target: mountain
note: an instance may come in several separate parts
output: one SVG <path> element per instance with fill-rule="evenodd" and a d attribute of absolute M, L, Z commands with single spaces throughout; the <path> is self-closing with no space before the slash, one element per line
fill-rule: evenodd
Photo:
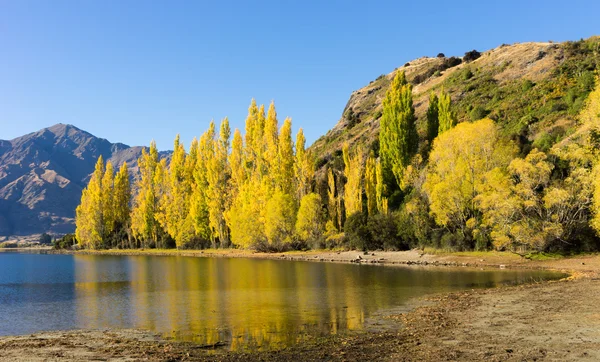
<path fill-rule="evenodd" d="M 546 150 L 572 132 L 576 124 L 576 116 L 583 106 L 584 101 L 594 85 L 594 71 L 600 68 L 600 36 L 574 42 L 555 43 L 549 42 L 506 44 L 481 53 L 474 50 L 461 57 L 447 57 L 441 53 L 434 57 L 423 57 L 407 63 L 388 74 L 383 74 L 364 87 L 352 93 L 337 124 L 310 147 L 317 158 L 317 166 L 322 172 L 328 166 L 341 167 L 341 148 L 346 141 L 352 147 L 359 144 L 378 152 L 379 119 L 382 113 L 382 101 L 389 86 L 397 71 L 404 71 L 408 80 L 413 86 L 413 96 L 418 129 L 421 140 L 420 144 L 425 146 L 426 113 L 430 91 L 438 93 L 443 90 L 450 94 L 459 122 L 475 120 L 486 116 L 498 122 L 504 135 L 517 141 L 524 154 L 532 147 Z"/>
<path fill-rule="evenodd" d="M 141 154 L 143 147 L 132 147 L 119 143 L 112 143 L 104 139 L 96 137 L 71 125 L 59 124 L 9 141 L 0 140 L 0 235 L 26 235 L 43 232 L 60 233 L 74 232 L 75 209 L 80 200 L 81 192 L 87 183 L 99 156 L 112 161 L 117 168 L 126 161 L 132 174 L 137 174 L 137 160 Z"/>

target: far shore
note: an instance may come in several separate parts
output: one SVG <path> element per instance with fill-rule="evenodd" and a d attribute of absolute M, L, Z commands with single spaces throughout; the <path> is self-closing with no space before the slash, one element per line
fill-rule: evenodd
<path fill-rule="evenodd" d="M 294 251 L 268 253 L 249 250 L 231 249 L 182 250 L 174 249 L 110 249 L 108 250 L 81 250 L 77 251 L 61 250 L 50 250 L 49 253 L 83 255 L 120 255 L 131 256 L 142 255 L 165 256 L 207 257 L 273 259 L 278 260 L 321 262 L 350 263 L 387 266 L 410 265 L 458 267 L 467 267 L 513 269 L 539 269 L 554 270 L 577 275 L 583 273 L 595 273 L 600 270 L 600 253 L 580 254 L 572 256 L 544 256 L 534 260 L 526 258 L 514 253 L 490 251 L 480 252 L 447 252 L 435 249 L 400 251 L 372 251 L 366 252 L 358 251 L 324 250 Z"/>

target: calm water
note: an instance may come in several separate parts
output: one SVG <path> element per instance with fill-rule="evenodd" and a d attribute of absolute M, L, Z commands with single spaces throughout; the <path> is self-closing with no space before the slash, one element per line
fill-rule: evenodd
<path fill-rule="evenodd" d="M 248 259 L 136 256 L 45 255 L 0 252 L 0 335 L 26 334 L 39 331 L 87 328 L 142 328 L 178 338 L 203 343 L 228 342 L 232 349 L 280 347 L 292 344 L 308 336 L 363 329 L 369 324 L 369 317 L 394 309 L 403 308 L 409 299 L 429 293 L 525 282 L 535 279 L 555 278 L 560 275 L 538 271 L 515 271 L 432 268 L 390 268 L 378 266 Z"/>

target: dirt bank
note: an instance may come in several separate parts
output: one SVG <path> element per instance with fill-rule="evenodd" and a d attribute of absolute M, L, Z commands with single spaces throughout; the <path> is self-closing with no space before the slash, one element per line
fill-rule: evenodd
<path fill-rule="evenodd" d="M 317 250 L 303 252 L 297 251 L 278 253 L 263 253 L 246 250 L 230 249 L 187 250 L 165 249 L 112 249 L 110 250 L 88 250 L 72 252 L 68 251 L 48 251 L 52 253 L 59 253 L 101 255 L 144 255 L 167 256 L 209 257 L 244 258 L 275 259 L 280 260 L 373 264 L 389 266 L 396 265 L 462 266 L 479 267 L 550 269 L 568 271 L 591 272 L 600 271 L 600 256 L 595 254 L 583 255 L 567 258 L 543 260 L 532 260 L 524 258 L 516 254 L 505 252 L 477 252 L 445 253 L 437 251 L 433 253 L 428 253 L 417 249 L 408 251 L 378 251 L 370 252 Z"/>
<path fill-rule="evenodd" d="M 600 270 L 600 256 L 591 256 L 545 261 L 510 260 L 497 255 L 445 255 L 419 256 L 415 258 L 461 263 L 491 263 L 501 262 L 508 267 L 522 267 L 547 268 L 574 271 L 575 278 L 529 285 L 462 292 L 432 297 L 429 306 L 422 306 L 409 313 L 384 317 L 397 322 L 397 329 L 383 333 L 367 333 L 334 336 L 312 340 L 297 346 L 280 351 L 260 352 L 231 352 L 208 346 L 201 346 L 164 339 L 147 332 L 127 330 L 111 331 L 83 331 L 44 333 L 28 336 L 0 338 L 0 360 L 120 360 L 158 360 L 239 361 L 265 360 L 280 361 L 299 360 L 314 361 L 323 360 L 346 361 L 362 360 L 393 361 L 494 361 L 551 360 L 561 361 L 578 360 L 600 360 L 600 313 L 596 305 L 600 297 L 600 279 L 596 271 Z M 333 253 L 350 259 L 358 254 Z M 301 257 L 311 258 L 325 256 L 310 253 Z"/>

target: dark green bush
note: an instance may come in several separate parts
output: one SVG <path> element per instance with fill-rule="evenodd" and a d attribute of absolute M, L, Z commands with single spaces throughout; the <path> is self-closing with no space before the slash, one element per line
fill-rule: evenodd
<path fill-rule="evenodd" d="M 521 88 L 523 92 L 525 92 L 533 88 L 534 84 L 531 80 L 525 79 L 522 84 Z"/>
<path fill-rule="evenodd" d="M 482 119 L 486 117 L 488 113 L 485 108 L 482 108 L 484 107 L 477 105 L 479 106 L 475 106 L 470 112 L 470 118 L 472 121 L 476 121 Z"/>
<path fill-rule="evenodd" d="M 398 235 L 398 231 L 396 223 L 392 214 L 376 214 L 368 217 L 367 226 L 369 237 L 368 249 L 371 250 L 381 249 L 388 250 L 409 250 L 409 245 L 402 240 Z"/>
<path fill-rule="evenodd" d="M 466 52 L 463 58 L 463 61 L 466 62 L 470 62 L 475 60 L 481 57 L 481 53 L 475 50 L 471 50 L 473 51 Z"/>
<path fill-rule="evenodd" d="M 67 234 L 62 237 L 63 238 L 57 239 L 55 239 L 53 243 L 53 248 L 56 249 L 71 249 L 77 242 L 75 235 L 76 234 Z"/>
<path fill-rule="evenodd" d="M 344 230 L 348 246 L 352 249 L 368 251 L 369 237 L 369 232 L 367 226 L 367 217 L 364 213 L 356 212 L 356 213 L 349 215 L 346 220 L 344 226 Z"/>

